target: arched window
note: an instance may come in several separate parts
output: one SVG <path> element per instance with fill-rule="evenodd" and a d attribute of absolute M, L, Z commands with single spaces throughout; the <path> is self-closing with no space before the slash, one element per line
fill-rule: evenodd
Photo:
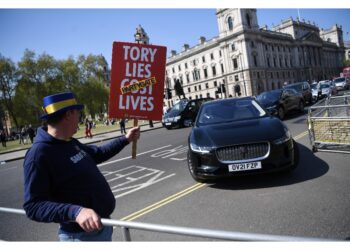
<path fill-rule="evenodd" d="M 229 30 L 233 30 L 233 21 L 231 17 L 229 17 L 228 20 L 228 26 Z"/>

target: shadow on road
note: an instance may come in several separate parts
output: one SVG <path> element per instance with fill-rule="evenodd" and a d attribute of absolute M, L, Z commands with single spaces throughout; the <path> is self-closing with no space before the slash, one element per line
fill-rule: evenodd
<path fill-rule="evenodd" d="M 234 190 L 255 189 L 290 185 L 314 179 L 319 177 L 327 173 L 329 169 L 328 164 L 313 154 L 313 152 L 302 144 L 298 144 L 300 152 L 300 161 L 298 167 L 294 171 L 290 172 L 274 173 L 270 174 L 256 175 L 252 175 L 236 177 L 231 178 L 222 180 L 214 184 L 210 184 L 209 187 L 219 189 L 230 189 Z"/>

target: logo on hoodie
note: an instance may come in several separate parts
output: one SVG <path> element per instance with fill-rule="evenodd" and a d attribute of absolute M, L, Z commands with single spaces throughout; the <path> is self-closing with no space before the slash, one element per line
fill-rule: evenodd
<path fill-rule="evenodd" d="M 70 158 L 71 161 L 75 164 L 82 160 L 87 154 L 84 150 L 80 149 L 77 145 L 76 148 L 79 152 L 75 155 L 71 157 Z"/>

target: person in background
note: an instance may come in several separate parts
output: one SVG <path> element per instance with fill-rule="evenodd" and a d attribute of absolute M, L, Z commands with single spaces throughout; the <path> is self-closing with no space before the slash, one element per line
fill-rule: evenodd
<path fill-rule="evenodd" d="M 125 124 L 125 118 L 122 118 L 119 122 L 121 134 L 125 133 L 126 135 Z"/>
<path fill-rule="evenodd" d="M 33 129 L 31 124 L 30 124 L 27 130 L 27 133 L 30 140 L 31 144 L 33 144 L 33 140 L 35 135 L 35 133 L 34 129 Z"/>
<path fill-rule="evenodd" d="M 109 159 L 118 153 L 131 142 L 140 139 L 140 127 L 135 127 L 130 129 L 126 135 L 116 138 L 101 146 L 83 144 L 76 139 L 72 137 L 77 131 L 80 115 L 83 105 L 78 104 L 73 93 L 67 92 L 48 96 L 43 98 L 43 109 L 45 114 L 41 117 L 48 125 L 38 128 L 33 146 L 27 151 L 23 164 L 24 174 L 24 199 L 23 208 L 30 219 L 40 222 L 55 222 L 60 224 L 58 234 L 60 241 L 111 241 L 113 230 L 112 226 L 103 226 L 100 218 L 109 218 L 115 207 L 115 198 L 105 178 L 96 165 Z"/>
<path fill-rule="evenodd" d="M 93 137 L 91 131 L 92 127 L 92 123 L 87 117 L 85 120 L 85 132 L 86 138 L 91 138 Z"/>
<path fill-rule="evenodd" d="M 0 139 L 3 147 L 6 147 L 6 135 L 4 130 L 1 130 L 0 135 Z"/>

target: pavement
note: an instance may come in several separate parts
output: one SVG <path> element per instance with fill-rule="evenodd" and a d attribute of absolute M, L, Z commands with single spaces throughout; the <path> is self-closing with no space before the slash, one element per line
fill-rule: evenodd
<path fill-rule="evenodd" d="M 93 138 L 87 138 L 83 137 L 81 138 L 77 138 L 81 143 L 85 144 L 89 144 L 101 142 L 115 138 L 121 136 L 120 130 L 114 130 L 116 131 L 107 132 L 99 134 L 93 135 Z M 8 152 L 0 153 L 0 164 L 4 164 L 8 162 L 16 160 L 23 159 L 28 149 L 27 147 L 26 149 L 16 150 Z M 140 125 L 141 133 L 147 131 L 162 128 L 162 123 L 160 122 L 153 122 L 153 127 L 151 127 L 147 124 Z"/>

